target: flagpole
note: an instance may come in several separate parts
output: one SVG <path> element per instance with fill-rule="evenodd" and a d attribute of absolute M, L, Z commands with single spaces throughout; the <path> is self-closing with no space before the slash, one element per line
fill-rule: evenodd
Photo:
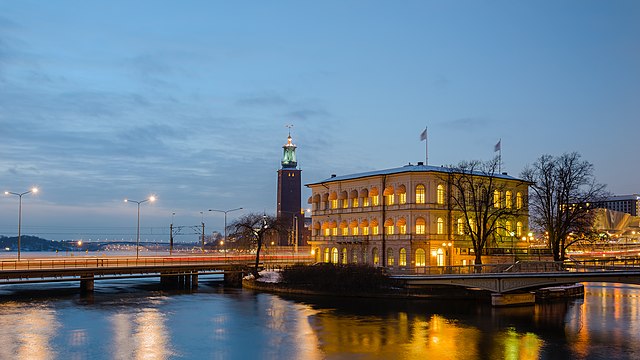
<path fill-rule="evenodd" d="M 426 133 L 425 140 L 425 165 L 428 165 L 428 133 L 426 125 L 425 127 L 425 135 Z"/>
<path fill-rule="evenodd" d="M 502 148 L 501 143 L 501 137 L 499 140 L 500 147 L 499 145 L 499 171 L 500 175 L 502 173 L 501 170 L 502 157 L 502 153 L 501 148 Z"/>

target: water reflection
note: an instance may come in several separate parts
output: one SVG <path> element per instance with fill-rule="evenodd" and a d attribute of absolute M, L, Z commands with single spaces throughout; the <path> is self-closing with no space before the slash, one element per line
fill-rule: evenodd
<path fill-rule="evenodd" d="M 28 359 L 41 360 L 52 359 L 56 357 L 55 352 L 52 347 L 51 342 L 59 325 L 56 319 L 55 310 L 45 305 L 36 306 L 14 302 L 0 303 L 0 329 L 5 329 L 0 337 L 0 359 Z"/>

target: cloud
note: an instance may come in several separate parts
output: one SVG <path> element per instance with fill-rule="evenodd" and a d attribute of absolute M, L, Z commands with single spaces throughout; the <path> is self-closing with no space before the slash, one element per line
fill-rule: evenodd
<path fill-rule="evenodd" d="M 451 129 L 463 129 L 468 131 L 473 130 L 481 129 L 491 124 L 492 120 L 486 118 L 472 117 L 468 117 L 466 118 L 461 118 L 453 120 L 445 121 L 440 123 L 443 127 Z"/>
<path fill-rule="evenodd" d="M 327 111 L 320 109 L 301 109 L 299 110 L 292 111 L 283 115 L 287 118 L 290 118 L 296 120 L 309 120 L 310 118 L 323 117 L 327 117 L 331 115 Z"/>
<path fill-rule="evenodd" d="M 242 97 L 236 101 L 236 105 L 242 107 L 259 107 L 282 106 L 286 106 L 291 103 L 286 99 L 280 95 L 273 93 L 267 93 L 245 96 Z"/>

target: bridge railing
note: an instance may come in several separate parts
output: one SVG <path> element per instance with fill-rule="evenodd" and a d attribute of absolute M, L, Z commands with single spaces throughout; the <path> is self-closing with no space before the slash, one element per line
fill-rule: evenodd
<path fill-rule="evenodd" d="M 69 259 L 27 259 L 18 261 L 16 260 L 0 260 L 0 271 L 23 270 L 39 270 L 84 268 L 135 267 L 166 266 L 199 265 L 207 264 L 220 265 L 233 265 L 240 264 L 249 265 L 255 263 L 255 255 L 251 254 L 244 255 L 210 256 L 191 255 L 187 256 L 147 257 L 141 257 L 137 259 L 133 257 L 92 257 Z M 313 261 L 312 256 L 305 254 L 271 254 L 269 255 L 261 255 L 260 259 L 260 263 L 266 266 L 282 266 L 294 263 L 309 263 Z"/>

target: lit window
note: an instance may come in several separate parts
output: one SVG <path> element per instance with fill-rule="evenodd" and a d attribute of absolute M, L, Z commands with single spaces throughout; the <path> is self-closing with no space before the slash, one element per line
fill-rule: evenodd
<path fill-rule="evenodd" d="M 493 199 L 493 204 L 494 208 L 500 208 L 500 193 L 498 190 L 494 190 Z"/>
<path fill-rule="evenodd" d="M 385 233 L 388 235 L 393 235 L 395 231 L 395 227 L 393 221 L 394 220 L 388 219 L 385 223 L 384 225 L 385 229 Z"/>
<path fill-rule="evenodd" d="M 362 228 L 362 232 L 364 236 L 368 236 L 369 234 L 369 228 L 370 227 L 366 226 Z"/>
<path fill-rule="evenodd" d="M 379 255 L 378 250 L 377 248 L 373 248 L 372 253 L 373 261 L 373 265 L 375 266 L 379 265 Z"/>
<path fill-rule="evenodd" d="M 399 194 L 399 204 L 406 204 L 406 193 L 402 192 L 404 193 Z"/>
<path fill-rule="evenodd" d="M 437 234 L 444 234 L 444 220 L 442 218 L 438 218 L 437 221 Z"/>
<path fill-rule="evenodd" d="M 341 235 L 343 236 L 347 236 L 348 234 L 348 229 L 347 227 L 343 227 L 342 229 L 341 227 Z"/>
<path fill-rule="evenodd" d="M 470 227 L 471 231 L 473 232 L 477 232 L 477 229 L 476 224 L 474 219 L 469 219 Z"/>
<path fill-rule="evenodd" d="M 336 199 L 334 200 L 330 200 L 330 205 L 331 209 L 337 209 L 338 207 L 338 200 Z"/>
<path fill-rule="evenodd" d="M 343 264 L 347 264 L 348 260 L 348 256 L 347 249 L 345 248 L 342 249 L 341 263 Z"/>
<path fill-rule="evenodd" d="M 405 223 L 398 225 L 399 234 L 406 234 L 406 223 Z"/>
<path fill-rule="evenodd" d="M 507 208 L 511 208 L 512 206 L 512 192 L 510 191 L 506 191 L 505 196 L 505 207 Z"/>
<path fill-rule="evenodd" d="M 364 197 L 363 200 L 363 207 L 368 207 L 370 206 L 370 202 L 369 197 Z"/>
<path fill-rule="evenodd" d="M 521 222 L 517 222 L 516 227 L 516 236 L 518 236 L 518 237 L 522 236 L 522 224 Z"/>
<path fill-rule="evenodd" d="M 464 235 L 465 231 L 465 226 L 463 218 L 459 218 L 457 221 L 457 231 L 458 235 Z"/>
<path fill-rule="evenodd" d="M 415 257 L 415 266 L 418 267 L 422 267 L 426 266 L 426 254 L 424 249 L 419 248 L 419 249 L 416 250 Z"/>
<path fill-rule="evenodd" d="M 342 202 L 342 208 L 348 208 L 348 199 L 343 199 Z"/>
<path fill-rule="evenodd" d="M 374 235 L 378 235 L 379 233 L 379 229 L 378 225 L 374 225 L 376 226 L 372 226 L 371 231 L 373 236 Z"/>
<path fill-rule="evenodd" d="M 337 248 L 333 248 L 331 251 L 331 262 L 337 264 L 339 259 L 338 258 L 338 250 Z"/>
<path fill-rule="evenodd" d="M 442 185 L 438 185 L 437 188 L 437 204 L 444 204 L 444 199 L 445 195 L 444 190 L 444 186 Z"/>
<path fill-rule="evenodd" d="M 416 219 L 415 231 L 417 233 L 415 234 L 424 235 L 426 231 L 426 223 L 424 219 L 425 218 L 420 217 Z"/>
<path fill-rule="evenodd" d="M 406 250 L 405 248 L 401 248 L 399 252 L 399 266 L 406 266 L 407 262 L 406 253 L 407 255 Z"/>
<path fill-rule="evenodd" d="M 331 232 L 330 228 L 325 228 L 324 231 L 324 236 L 330 236 L 330 230 Z"/>
<path fill-rule="evenodd" d="M 511 221 L 506 221 L 505 225 L 505 229 L 506 235 L 511 235 L 512 227 Z"/>
<path fill-rule="evenodd" d="M 516 197 L 516 207 L 517 209 L 521 209 L 523 205 L 523 201 L 522 194 L 519 192 L 517 192 Z"/>
<path fill-rule="evenodd" d="M 331 235 L 333 236 L 337 236 L 338 231 L 336 230 L 338 230 L 337 227 L 335 227 L 331 229 Z"/>
<path fill-rule="evenodd" d="M 416 186 L 415 192 L 416 200 L 416 204 L 424 204 L 425 202 L 425 189 L 424 185 L 420 184 Z"/>
<path fill-rule="evenodd" d="M 358 252 L 356 250 L 352 250 L 352 263 L 357 264 L 358 262 Z"/>
<path fill-rule="evenodd" d="M 357 208 L 359 206 L 359 202 L 358 198 L 353 198 L 352 201 L 352 206 L 353 208 Z"/>
<path fill-rule="evenodd" d="M 394 194 L 390 194 L 385 196 L 385 204 L 388 205 L 394 205 L 395 201 L 395 197 Z"/>
<path fill-rule="evenodd" d="M 356 227 L 352 227 L 352 235 L 359 235 L 359 229 L 356 225 Z"/>
<path fill-rule="evenodd" d="M 394 266 L 395 260 L 394 256 L 393 255 L 393 249 L 388 247 L 386 255 L 387 257 L 387 266 L 391 266 L 390 267 Z"/>
<path fill-rule="evenodd" d="M 324 251 L 324 262 L 327 263 L 330 261 L 330 250 L 329 248 L 325 248 Z"/>
<path fill-rule="evenodd" d="M 371 197 L 371 205 L 374 206 L 378 206 L 379 204 L 379 195 L 375 195 Z"/>

